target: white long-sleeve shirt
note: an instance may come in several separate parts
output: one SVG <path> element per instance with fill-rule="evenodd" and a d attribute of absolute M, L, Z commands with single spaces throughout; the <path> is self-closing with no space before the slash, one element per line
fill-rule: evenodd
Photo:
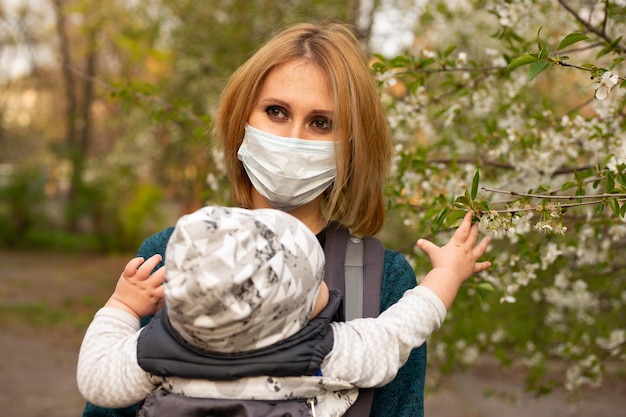
<path fill-rule="evenodd" d="M 343 400 L 344 406 L 331 405 L 333 392 L 357 387 L 362 388 L 382 386 L 393 380 L 413 349 L 422 345 L 431 334 L 439 328 L 445 318 L 446 310 L 441 300 L 429 288 L 418 286 L 407 291 L 399 301 L 376 318 L 365 318 L 331 323 L 334 339 L 333 349 L 325 358 L 321 366 L 323 377 L 291 377 L 281 378 L 253 377 L 235 381 L 209 381 L 170 377 L 160 377 L 144 371 L 137 363 L 137 340 L 141 331 L 139 320 L 125 311 L 109 307 L 102 307 L 96 314 L 86 333 L 80 350 L 77 372 L 78 387 L 85 399 L 100 407 L 117 408 L 132 405 L 142 400 L 159 387 L 165 387 L 169 391 L 202 397 L 210 393 L 210 398 L 271 399 L 284 399 L 287 392 L 291 396 L 295 392 L 304 397 L 318 396 L 318 404 L 323 406 L 325 400 L 319 401 L 320 396 L 329 399 L 328 407 L 333 409 L 348 408 L 356 398 L 356 388 L 351 391 L 352 395 Z"/>

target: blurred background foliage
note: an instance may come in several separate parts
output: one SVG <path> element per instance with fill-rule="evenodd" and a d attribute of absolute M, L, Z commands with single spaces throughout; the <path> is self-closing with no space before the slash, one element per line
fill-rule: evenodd
<path fill-rule="evenodd" d="M 0 3 L 0 57 L 4 75 L 0 77 L 0 216 L 0 246 L 15 248 L 91 249 L 101 251 L 133 250 L 150 233 L 172 223 L 178 216 L 209 202 L 228 203 L 229 194 L 209 132 L 218 94 L 230 74 L 271 34 L 282 27 L 301 20 L 328 19 L 355 22 L 357 0 L 272 2 L 268 1 L 227 0 L 203 2 L 189 0 L 131 1 L 50 0 Z M 23 68 L 16 77 L 11 74 L 13 67 Z M 211 178 L 213 187 L 207 186 L 207 178 Z"/>

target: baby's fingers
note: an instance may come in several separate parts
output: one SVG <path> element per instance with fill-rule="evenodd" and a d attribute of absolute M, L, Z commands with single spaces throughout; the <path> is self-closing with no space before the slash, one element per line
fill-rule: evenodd
<path fill-rule="evenodd" d="M 149 283 L 156 288 L 161 286 L 162 283 L 163 285 L 165 274 L 165 267 L 162 267 L 150 275 L 148 279 Z"/>
<path fill-rule="evenodd" d="M 159 303 L 162 304 L 162 302 L 164 299 L 164 288 L 166 288 L 162 285 L 157 286 L 154 291 L 154 296 L 160 300 Z"/>
<path fill-rule="evenodd" d="M 467 241 L 470 236 L 472 232 L 472 212 L 467 212 L 464 217 L 461 223 L 454 233 L 452 239 L 456 239 L 458 241 L 463 242 Z"/>
<path fill-rule="evenodd" d="M 144 261 L 144 258 L 140 257 L 136 257 L 136 258 L 131 259 L 127 264 L 124 269 L 123 274 L 124 277 L 130 277 L 134 276 L 137 271 L 137 270 Z"/>
<path fill-rule="evenodd" d="M 150 275 L 150 274 L 156 267 L 161 261 L 162 259 L 161 255 L 157 254 L 156 254 L 147 259 L 138 269 L 138 272 L 140 272 L 146 277 L 143 279 L 147 279 Z"/>
<path fill-rule="evenodd" d="M 473 256 L 477 259 L 481 257 L 486 251 L 491 239 L 489 236 L 485 236 L 479 243 L 479 244 L 474 247 L 473 252 Z M 482 272 L 491 266 L 491 263 L 487 261 L 477 262 L 474 265 L 474 273 Z"/>
<path fill-rule="evenodd" d="M 491 263 L 489 261 L 485 261 L 483 262 L 479 262 L 475 263 L 474 268 L 474 273 L 478 273 L 483 271 L 487 269 L 491 266 Z"/>
<path fill-rule="evenodd" d="M 427 240 L 422 238 L 417 241 L 417 246 L 428 255 L 430 256 L 435 250 L 439 249 L 439 247 L 433 243 Z"/>
<path fill-rule="evenodd" d="M 485 253 L 489 244 L 491 240 L 490 236 L 485 236 L 479 243 L 479 244 L 475 246 L 473 250 L 473 254 L 476 258 L 477 259 Z"/>

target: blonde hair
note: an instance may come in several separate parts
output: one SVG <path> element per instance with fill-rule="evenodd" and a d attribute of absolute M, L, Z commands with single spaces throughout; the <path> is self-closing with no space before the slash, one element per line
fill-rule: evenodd
<path fill-rule="evenodd" d="M 334 102 L 333 133 L 341 145 L 337 157 L 337 176 L 332 187 L 325 192 L 325 216 L 327 220 L 335 220 L 360 236 L 374 235 L 382 228 L 384 218 L 383 188 L 389 172 L 393 147 L 389 129 L 373 76 L 368 66 L 364 51 L 349 26 L 337 23 L 316 24 L 302 23 L 285 29 L 267 42 L 232 75 L 221 96 L 219 108 L 214 128 L 217 137 L 223 145 L 227 173 L 232 183 L 234 201 L 244 207 L 250 207 L 252 186 L 241 163 L 236 156 L 243 139 L 245 126 L 263 83 L 269 73 L 278 66 L 295 60 L 304 59 L 318 67 L 327 78 Z"/>

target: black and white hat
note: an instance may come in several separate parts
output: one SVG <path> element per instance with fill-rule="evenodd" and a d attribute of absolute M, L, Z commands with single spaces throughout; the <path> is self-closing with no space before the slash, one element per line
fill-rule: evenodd
<path fill-rule="evenodd" d="M 323 277 L 324 263 L 323 251 L 315 235 L 301 222 L 287 213 L 272 209 L 251 210 L 216 206 L 209 206 L 180 218 L 168 243 L 166 253 L 165 297 L 169 319 L 175 330 L 189 343 L 204 350 L 220 352 L 240 352 L 265 347 L 294 334 L 305 325 L 315 303 Z"/>

